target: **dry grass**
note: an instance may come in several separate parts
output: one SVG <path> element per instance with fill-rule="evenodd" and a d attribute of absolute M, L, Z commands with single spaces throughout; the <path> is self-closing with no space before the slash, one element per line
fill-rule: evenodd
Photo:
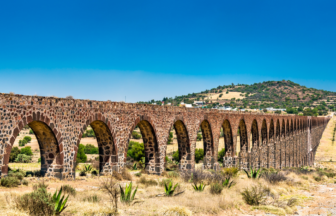
<path fill-rule="evenodd" d="M 336 142 L 332 143 L 332 140 L 334 129 L 336 122 L 336 117 L 334 116 L 328 123 L 328 124 L 322 136 L 319 147 L 318 147 L 316 155 L 316 161 L 328 161 L 333 160 L 331 161 L 336 161 Z"/>

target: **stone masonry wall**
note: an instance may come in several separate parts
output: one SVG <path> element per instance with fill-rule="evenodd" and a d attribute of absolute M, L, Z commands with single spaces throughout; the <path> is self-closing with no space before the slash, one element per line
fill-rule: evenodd
<path fill-rule="evenodd" d="M 87 126 L 91 125 L 96 135 L 99 147 L 100 161 L 100 169 L 102 173 L 112 173 L 121 171 L 125 165 L 129 140 L 133 129 L 138 125 L 144 139 L 147 172 L 153 174 L 160 174 L 164 171 L 167 142 L 170 129 L 174 126 L 177 134 L 180 157 L 180 170 L 193 170 L 195 166 L 194 158 L 196 143 L 197 132 L 201 129 L 203 135 L 205 153 L 204 168 L 209 169 L 216 169 L 220 166 L 217 161 L 219 139 L 222 126 L 224 131 L 225 146 L 227 150 L 224 160 L 224 166 L 239 166 L 242 170 L 251 167 L 275 167 L 280 168 L 288 166 L 312 165 L 318 144 L 329 118 L 325 117 L 309 117 L 290 115 L 255 114 L 247 112 L 238 112 L 162 106 L 84 100 L 64 99 L 49 97 L 29 96 L 5 94 L 0 94 L 0 157 L 1 175 L 6 175 L 8 171 L 9 155 L 15 139 L 24 126 L 28 124 L 34 131 L 37 137 L 40 147 L 42 159 L 42 171 L 45 175 L 60 178 L 75 178 L 76 156 L 80 140 Z M 236 142 L 239 135 L 240 143 Z"/>

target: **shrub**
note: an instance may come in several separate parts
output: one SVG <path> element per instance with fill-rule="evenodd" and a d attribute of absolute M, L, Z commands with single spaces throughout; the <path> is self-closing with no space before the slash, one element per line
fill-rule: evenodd
<path fill-rule="evenodd" d="M 20 146 L 24 146 L 28 143 L 27 142 L 26 140 L 19 140 L 19 146 L 22 147 Z"/>
<path fill-rule="evenodd" d="M 86 172 L 87 171 L 81 170 L 79 174 L 79 176 L 83 177 L 87 175 Z"/>
<path fill-rule="evenodd" d="M 22 181 L 26 174 L 24 171 L 19 170 L 15 172 L 11 171 L 7 174 L 9 175 L 7 176 L 16 178 L 21 181 Z"/>
<path fill-rule="evenodd" d="M 15 160 L 15 162 L 22 163 L 30 163 L 32 159 L 32 157 L 30 156 L 28 156 L 24 154 L 19 154 Z"/>
<path fill-rule="evenodd" d="M 215 182 L 216 183 L 212 183 L 210 186 L 210 193 L 213 194 L 221 194 L 222 190 L 223 190 L 223 186 L 219 183 Z"/>
<path fill-rule="evenodd" d="M 15 161 L 17 157 L 17 154 L 18 156 L 21 152 L 19 148 L 17 147 L 13 147 L 10 154 L 9 161 L 10 162 L 15 162 Z"/>
<path fill-rule="evenodd" d="M 7 176 L 8 177 L 1 178 L 1 183 L 0 181 L 1 186 L 6 187 L 17 187 L 20 183 L 19 179 L 15 177 L 11 177 Z"/>
<path fill-rule="evenodd" d="M 282 181 L 286 181 L 287 179 L 287 177 L 282 173 L 271 173 L 267 172 L 263 174 L 262 177 L 263 178 L 272 184 L 276 184 Z"/>
<path fill-rule="evenodd" d="M 203 160 L 204 156 L 204 150 L 202 149 L 195 149 L 195 162 L 197 163 L 202 160 Z"/>
<path fill-rule="evenodd" d="M 41 163 L 41 158 L 38 158 L 38 163 Z"/>
<path fill-rule="evenodd" d="M 235 167 L 231 167 L 227 168 L 223 168 L 222 172 L 223 174 L 228 176 L 231 177 L 236 177 L 239 171 L 239 169 Z"/>
<path fill-rule="evenodd" d="M 20 153 L 20 154 L 24 154 L 28 156 L 32 156 L 33 154 L 33 153 L 30 146 L 26 146 L 28 147 L 21 148 Z"/>
<path fill-rule="evenodd" d="M 34 134 L 33 130 L 31 128 L 29 131 L 29 134 Z"/>
<path fill-rule="evenodd" d="M 138 172 L 134 174 L 135 176 L 140 177 L 141 177 L 142 173 L 140 172 Z"/>
<path fill-rule="evenodd" d="M 95 146 L 91 144 L 86 144 L 88 145 L 85 145 L 84 149 L 84 153 L 87 154 L 99 154 L 99 150 L 97 146 L 96 148 Z"/>
<path fill-rule="evenodd" d="M 319 182 L 323 180 L 322 179 L 320 176 L 315 176 L 313 177 L 315 181 Z"/>
<path fill-rule="evenodd" d="M 133 131 L 132 130 L 132 135 L 133 139 L 141 139 L 142 138 L 141 134 L 137 133 L 139 132 Z"/>
<path fill-rule="evenodd" d="M 30 136 L 25 136 L 23 139 L 24 141 L 25 139 L 28 144 L 32 139 Z"/>
<path fill-rule="evenodd" d="M 74 188 L 70 185 L 62 185 L 61 189 L 62 189 L 63 192 L 67 194 L 72 196 L 76 196 L 76 192 L 75 188 Z"/>
<path fill-rule="evenodd" d="M 145 157 L 144 146 L 144 145 L 145 144 L 141 143 L 130 141 L 127 153 L 127 157 L 131 157 L 132 158 L 136 161 L 142 160 L 140 159 L 143 157 Z"/>
<path fill-rule="evenodd" d="M 151 186 L 157 186 L 158 184 L 158 182 L 156 180 L 152 179 L 148 179 L 144 176 L 140 178 L 137 182 L 138 184 L 142 184 L 146 186 L 146 187 Z"/>
<path fill-rule="evenodd" d="M 79 144 L 78 149 L 76 160 L 77 163 L 85 163 L 87 160 L 87 156 L 86 156 L 84 151 L 85 147 L 83 144 Z"/>
<path fill-rule="evenodd" d="M 173 141 L 173 132 L 170 132 L 169 135 L 168 139 L 167 144 L 171 144 Z"/>
<path fill-rule="evenodd" d="M 29 184 L 27 180 L 23 180 L 22 183 L 23 185 L 28 186 Z"/>
<path fill-rule="evenodd" d="M 197 141 L 201 141 L 202 140 L 202 136 L 199 132 L 197 135 Z"/>
<path fill-rule="evenodd" d="M 178 150 L 174 152 L 172 156 L 173 160 L 179 162 L 180 158 L 179 160 L 179 151 Z"/>
<path fill-rule="evenodd" d="M 91 175 L 96 176 L 99 174 L 98 170 L 95 169 L 91 171 Z"/>
<path fill-rule="evenodd" d="M 52 197 L 50 193 L 48 193 L 46 188 L 38 188 L 33 191 L 33 192 L 25 194 L 20 197 L 17 198 L 15 204 L 16 202 L 16 207 L 20 210 L 28 211 L 30 215 L 43 215 L 50 216 L 54 215 L 54 205 Z"/>
<path fill-rule="evenodd" d="M 246 188 L 245 188 L 241 194 L 243 197 L 243 199 L 247 204 L 252 205 L 259 205 L 264 201 L 266 193 L 265 192 L 264 188 L 260 185 L 258 186 L 252 186 L 250 189 Z"/>
<path fill-rule="evenodd" d="M 225 155 L 225 148 L 224 148 L 218 152 L 218 161 L 222 163 L 223 163 L 223 158 Z"/>
<path fill-rule="evenodd" d="M 82 136 L 83 138 L 88 137 L 95 137 L 95 133 L 94 133 L 93 129 L 89 129 L 91 130 L 86 130 L 83 134 Z"/>
<path fill-rule="evenodd" d="M 121 175 L 122 173 L 122 178 L 125 180 L 132 181 L 132 176 L 130 172 L 125 168 L 123 169 Z"/>

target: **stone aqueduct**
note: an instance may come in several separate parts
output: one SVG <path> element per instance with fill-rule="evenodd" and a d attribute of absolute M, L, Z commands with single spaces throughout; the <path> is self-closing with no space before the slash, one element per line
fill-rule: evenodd
<path fill-rule="evenodd" d="M 28 124 L 36 135 L 41 150 L 41 171 L 47 176 L 53 176 L 59 178 L 74 178 L 77 149 L 83 133 L 88 125 L 91 125 L 96 135 L 99 148 L 100 172 L 105 173 L 111 173 L 122 170 L 125 165 L 129 139 L 134 128 L 137 124 L 141 131 L 145 147 L 146 169 L 149 174 L 160 174 L 164 171 L 166 150 L 169 133 L 173 125 L 177 135 L 181 170 L 191 170 L 195 168 L 194 157 L 197 133 L 201 127 L 204 144 L 204 169 L 218 169 L 219 165 L 217 161 L 219 139 L 221 126 L 223 127 L 226 152 L 224 159 L 224 166 L 239 166 L 242 170 L 251 167 L 273 167 L 278 168 L 308 165 L 313 165 L 319 141 L 329 119 L 328 117 L 308 117 L 291 115 L 256 114 L 205 109 L 191 109 L 176 107 L 134 104 L 118 102 L 105 102 L 85 100 L 62 99 L 50 97 L 29 96 L 5 94 L 0 94 L 0 164 L 2 177 L 8 173 L 9 156 L 13 145 L 16 138 L 24 126 Z"/>

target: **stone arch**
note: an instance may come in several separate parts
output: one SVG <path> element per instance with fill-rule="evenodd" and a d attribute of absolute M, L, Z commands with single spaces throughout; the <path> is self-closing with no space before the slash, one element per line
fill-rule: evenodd
<path fill-rule="evenodd" d="M 267 126 L 265 118 L 262 123 L 261 133 L 261 137 L 262 145 L 266 145 L 268 141 L 267 138 Z"/>
<path fill-rule="evenodd" d="M 263 166 L 264 161 L 263 160 L 263 156 L 262 147 L 260 150 L 261 145 L 259 145 L 259 133 L 257 121 L 254 119 L 251 126 L 252 144 L 251 154 L 252 166 L 257 169 L 261 167 L 259 166 Z"/>
<path fill-rule="evenodd" d="M 157 139 L 156 134 L 152 125 L 149 121 L 145 120 L 141 120 L 141 121 L 137 123 L 141 133 L 144 145 L 145 153 L 145 169 L 147 173 L 154 174 L 160 174 L 160 154 Z M 129 132 L 132 133 L 133 130 Z"/>
<path fill-rule="evenodd" d="M 276 139 L 279 140 L 281 135 L 280 130 L 280 123 L 279 119 L 277 119 L 276 128 Z"/>
<path fill-rule="evenodd" d="M 259 134 L 257 121 L 254 119 L 251 126 L 252 142 L 252 146 L 260 147 L 259 146 Z"/>
<path fill-rule="evenodd" d="M 268 136 L 270 141 L 274 141 L 275 139 L 275 132 L 274 127 L 275 129 L 273 119 L 271 119 L 270 124 L 269 132 L 269 136 Z"/>
<path fill-rule="evenodd" d="M 234 149 L 232 133 L 230 122 L 226 119 L 223 123 L 222 125 L 223 129 L 225 144 L 225 156 L 228 157 L 233 157 L 235 152 Z"/>
<path fill-rule="evenodd" d="M 76 145 L 74 148 L 74 154 L 73 163 L 76 164 L 76 160 L 78 149 L 82 136 L 86 129 L 90 124 L 95 134 L 97 140 L 99 152 L 99 171 L 102 175 L 107 174 L 111 174 L 115 171 L 118 172 L 119 168 L 118 161 L 119 163 L 118 152 L 118 148 L 116 144 L 115 135 L 112 129 L 111 124 L 108 119 L 104 117 L 101 113 L 96 113 L 89 116 L 80 130 Z M 73 170 L 73 177 L 75 177 L 75 171 Z M 75 164 L 72 168 L 75 169 Z M 125 158 L 126 161 L 126 155 Z"/>
<path fill-rule="evenodd" d="M 211 127 L 210 123 L 206 120 L 203 120 L 200 125 L 199 127 L 201 128 L 203 140 L 203 144 L 204 152 L 205 156 L 214 156 L 214 152 L 213 139 Z"/>
<path fill-rule="evenodd" d="M 246 170 L 250 168 L 250 163 L 248 149 L 248 143 L 247 130 L 246 125 L 244 119 L 241 119 L 239 122 L 238 131 L 239 129 L 240 145 L 239 143 L 240 147 L 239 146 L 240 151 L 238 155 L 239 156 L 239 160 L 240 168 Z"/>
<path fill-rule="evenodd" d="M 281 133 L 281 137 L 284 137 L 282 138 L 286 137 L 286 126 L 284 118 L 282 121 Z"/>
<path fill-rule="evenodd" d="M 37 139 L 39 146 L 41 157 L 41 174 L 44 176 L 51 176 L 57 178 L 62 179 L 64 156 L 62 142 L 62 134 L 58 130 L 54 123 L 50 122 L 50 119 L 39 112 L 33 112 L 32 115 L 23 116 L 19 122 L 13 130 L 12 136 L 9 141 L 9 145 L 5 148 L 3 160 L 1 170 L 1 175 L 8 175 L 8 166 L 10 153 L 16 138 L 25 125 L 28 125 L 33 131 Z"/>
<path fill-rule="evenodd" d="M 179 158 L 179 162 L 180 170 L 189 170 L 193 169 L 193 159 L 191 156 L 191 151 L 189 137 L 187 129 L 183 121 L 178 119 L 174 122 L 174 128 L 177 136 L 178 144 Z"/>

